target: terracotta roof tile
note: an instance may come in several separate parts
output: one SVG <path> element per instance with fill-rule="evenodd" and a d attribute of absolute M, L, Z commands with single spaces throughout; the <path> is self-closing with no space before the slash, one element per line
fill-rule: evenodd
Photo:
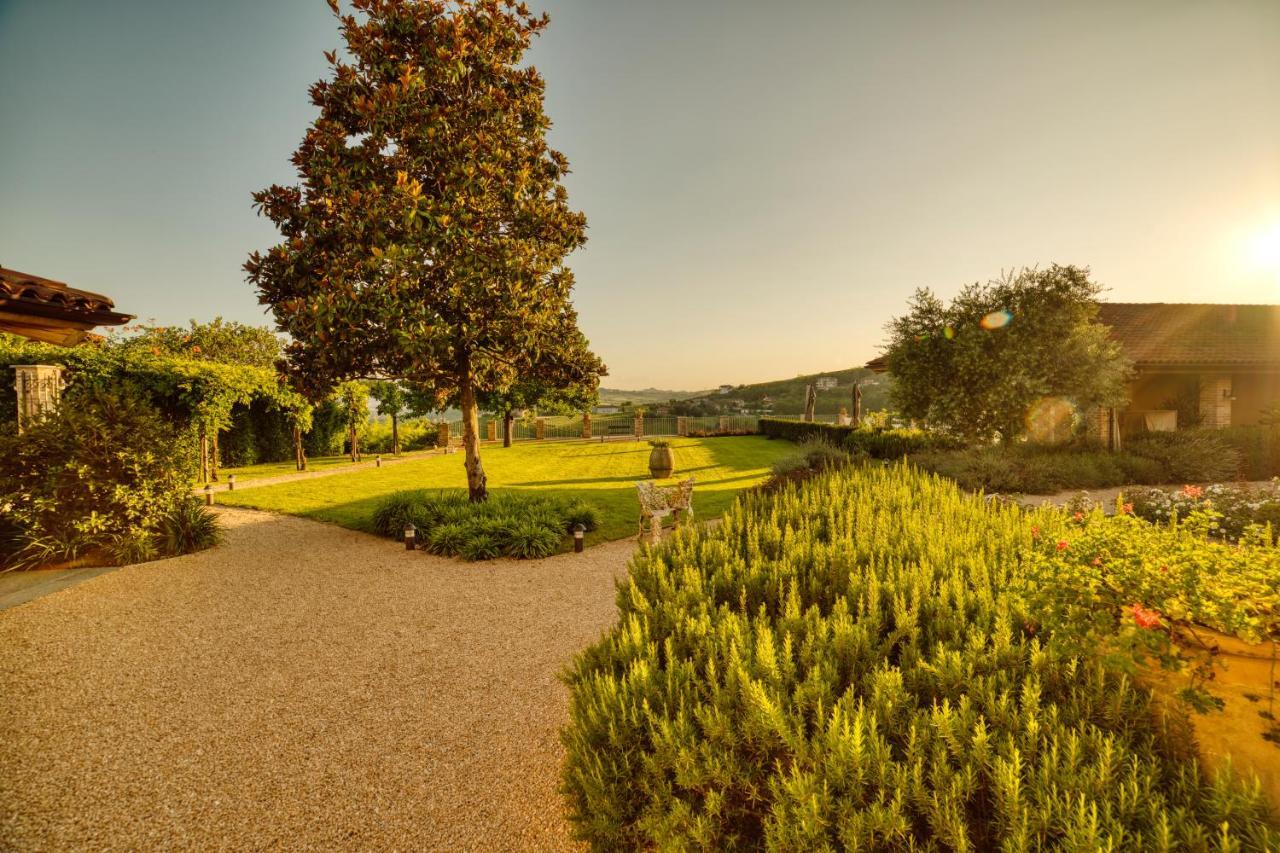
<path fill-rule="evenodd" d="M 1112 328 L 1112 335 L 1138 367 L 1211 366 L 1234 366 L 1258 368 L 1280 368 L 1280 305 L 1181 304 L 1177 303 L 1101 303 L 1099 321 Z"/>

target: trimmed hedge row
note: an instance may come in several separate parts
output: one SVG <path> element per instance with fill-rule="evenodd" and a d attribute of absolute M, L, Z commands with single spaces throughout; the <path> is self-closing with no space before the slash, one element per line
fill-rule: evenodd
<path fill-rule="evenodd" d="M 1090 659 L 1068 656 L 1040 633 L 1018 590 L 1033 543 L 1035 516 L 964 494 L 949 481 L 895 465 L 847 469 L 769 494 L 750 494 L 735 504 L 717 530 L 682 530 L 660 547 L 639 553 L 618 593 L 619 623 L 579 657 L 565 679 L 572 690 L 564 784 L 577 834 L 595 849 L 918 849 L 922 850 L 1273 849 L 1280 843 L 1258 793 L 1201 772 L 1182 740 L 1158 723 L 1149 692 Z"/>
<path fill-rule="evenodd" d="M 799 443 L 811 439 L 818 439 L 856 454 L 863 454 L 875 459 L 899 459 L 904 456 L 926 451 L 958 448 L 962 444 L 957 440 L 915 429 L 868 429 L 861 427 L 783 419 L 761 418 L 759 422 L 759 432 L 770 438 L 781 438 Z"/>

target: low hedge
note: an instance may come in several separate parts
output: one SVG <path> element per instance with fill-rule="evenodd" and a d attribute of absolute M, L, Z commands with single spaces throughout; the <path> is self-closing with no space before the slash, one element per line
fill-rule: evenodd
<path fill-rule="evenodd" d="M 577 835 L 598 850 L 631 849 L 1217 849 L 1267 850 L 1279 843 L 1258 793 L 1201 772 L 1184 742 L 1159 723 L 1150 693 L 1091 659 L 1063 654 L 1017 593 L 1036 535 L 1021 510 L 967 496 L 948 481 L 897 466 L 863 466 L 739 500 L 716 530 L 685 530 L 636 556 L 618 594 L 619 622 L 611 632 L 577 658 L 566 679 L 572 694 L 564 785 Z"/>
<path fill-rule="evenodd" d="M 484 503 L 472 503 L 463 490 L 418 490 L 393 493 L 384 499 L 374 511 L 373 526 L 376 534 L 401 539 L 407 523 L 414 525 L 417 540 L 428 552 L 476 561 L 505 556 L 522 559 L 542 558 L 560 551 L 575 525 L 581 523 L 588 532 L 598 527 L 599 517 L 595 508 L 582 501 L 529 494 L 507 493 L 492 496 Z"/>
<path fill-rule="evenodd" d="M 899 459 L 904 456 L 931 450 L 957 448 L 961 446 L 959 440 L 918 429 L 869 429 L 864 427 L 783 419 L 761 418 L 759 422 L 759 432 L 770 438 L 780 438 L 800 443 L 814 438 L 874 459 Z"/>

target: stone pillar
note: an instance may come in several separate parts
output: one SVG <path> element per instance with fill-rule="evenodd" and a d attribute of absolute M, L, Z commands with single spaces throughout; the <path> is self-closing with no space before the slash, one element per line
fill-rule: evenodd
<path fill-rule="evenodd" d="M 677 416 L 677 434 L 680 436 L 688 436 L 688 430 L 687 417 L 681 416 Z"/>
<path fill-rule="evenodd" d="M 450 430 L 448 422 L 440 422 L 438 426 L 437 446 L 447 449 L 450 439 Z"/>
<path fill-rule="evenodd" d="M 63 384 L 63 367 L 58 365 L 15 365 L 15 386 L 17 397 L 17 416 L 19 433 L 28 424 L 55 408 L 59 400 Z"/>
<path fill-rule="evenodd" d="M 1199 410 L 1202 420 L 1202 426 L 1209 428 L 1222 428 L 1230 426 L 1232 421 L 1232 405 L 1233 397 L 1231 376 L 1201 375 L 1199 379 Z"/>
<path fill-rule="evenodd" d="M 487 437 L 489 441 L 497 441 L 497 420 L 490 419 L 487 423 Z"/>
<path fill-rule="evenodd" d="M 592 437 L 592 421 L 590 412 L 584 412 L 583 417 L 582 431 L 581 435 L 583 439 L 588 439 Z"/>
<path fill-rule="evenodd" d="M 637 414 L 634 419 L 634 436 L 637 440 L 643 437 L 644 433 L 643 415 Z"/>
<path fill-rule="evenodd" d="M 536 419 L 535 426 L 535 436 L 537 440 L 541 440 L 545 439 L 545 420 L 540 417 Z"/>
<path fill-rule="evenodd" d="M 727 433 L 729 430 L 729 416 L 720 416 L 718 425 L 720 433 Z"/>

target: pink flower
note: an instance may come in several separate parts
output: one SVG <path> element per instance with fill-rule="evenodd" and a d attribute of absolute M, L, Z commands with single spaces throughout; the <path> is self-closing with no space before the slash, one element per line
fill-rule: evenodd
<path fill-rule="evenodd" d="M 1194 485 L 1185 485 L 1181 491 L 1184 496 L 1190 498 L 1198 498 L 1202 497 L 1204 492 L 1202 488 Z"/>
<path fill-rule="evenodd" d="M 1064 540 L 1059 540 L 1056 546 L 1056 550 L 1060 552 L 1065 550 L 1069 547 L 1069 543 Z"/>
<path fill-rule="evenodd" d="M 1149 630 L 1161 627 L 1160 614 L 1156 611 L 1146 609 L 1139 604 L 1134 604 L 1130 606 L 1129 611 L 1132 615 L 1137 626 L 1145 630 Z"/>

